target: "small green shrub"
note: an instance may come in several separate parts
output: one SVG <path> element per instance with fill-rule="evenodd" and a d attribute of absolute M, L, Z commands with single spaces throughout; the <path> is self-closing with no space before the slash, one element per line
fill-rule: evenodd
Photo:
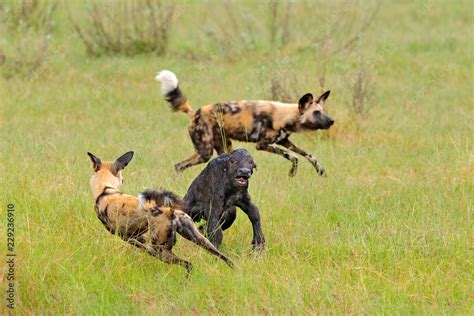
<path fill-rule="evenodd" d="M 168 45 L 169 34 L 172 24 L 176 5 L 162 1 L 141 0 L 131 1 L 121 0 L 110 2 L 91 2 L 88 11 L 88 15 L 84 23 L 77 23 L 66 2 L 70 20 L 74 29 L 82 41 L 88 54 L 93 56 L 121 54 L 131 56 L 143 53 L 150 53 L 161 55 L 165 53 Z"/>
<path fill-rule="evenodd" d="M 3 40 L 0 43 L 0 71 L 5 78 L 9 78 L 15 76 L 30 76 L 36 72 L 45 62 L 48 56 L 49 41 L 53 27 L 52 15 L 56 8 L 57 3 L 49 1 L 29 0 L 12 0 L 0 3 L 0 35 Z"/>

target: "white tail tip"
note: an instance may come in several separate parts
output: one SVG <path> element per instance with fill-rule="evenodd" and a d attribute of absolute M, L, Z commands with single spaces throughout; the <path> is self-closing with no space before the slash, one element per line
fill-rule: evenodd
<path fill-rule="evenodd" d="M 165 95 L 172 91 L 178 87 L 178 80 L 175 74 L 172 72 L 168 70 L 162 70 L 156 75 L 155 80 L 160 81 L 161 83 L 161 90 L 163 95 Z"/>

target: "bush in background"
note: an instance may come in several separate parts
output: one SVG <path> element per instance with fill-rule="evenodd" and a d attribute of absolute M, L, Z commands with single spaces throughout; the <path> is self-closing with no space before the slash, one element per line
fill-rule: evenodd
<path fill-rule="evenodd" d="M 362 59 L 361 59 L 357 68 L 355 76 L 352 83 L 352 111 L 356 114 L 365 117 L 368 113 L 372 104 L 374 99 L 373 90 L 371 89 L 372 81 L 371 81 L 369 65 Z"/>
<path fill-rule="evenodd" d="M 48 47 L 49 41 L 53 27 L 52 16 L 56 8 L 57 2 L 33 0 L 12 0 L 0 3 L 0 35 L 2 39 L 0 43 L 0 71 L 5 78 L 9 78 L 15 76 L 30 76 L 40 67 L 44 64 L 48 56 Z"/>
<path fill-rule="evenodd" d="M 356 45 L 361 39 L 363 34 L 370 26 L 380 10 L 381 2 L 376 2 L 369 8 L 366 3 L 358 4 L 346 3 L 328 15 L 308 21 L 300 21 L 305 24 L 303 28 L 311 30 L 308 35 L 303 37 L 303 41 L 296 44 L 300 51 L 304 51 L 310 55 L 314 54 L 314 59 L 318 68 L 313 70 L 314 76 L 313 80 L 318 80 L 320 91 L 315 90 L 314 93 L 326 91 L 326 84 L 328 67 L 335 59 L 346 58 L 350 55 L 359 55 Z M 351 75 L 351 84 L 347 86 L 351 91 L 352 101 L 350 105 L 351 110 L 360 117 L 366 116 L 373 101 L 370 76 L 371 66 L 360 57 L 361 61 L 355 69 L 355 74 Z M 272 77 L 270 89 L 270 96 L 272 100 L 297 102 L 300 92 L 298 88 L 304 85 L 305 76 L 291 67 L 282 67 L 275 61 L 276 68 Z M 288 31 L 284 41 L 285 45 L 290 41 L 297 41 L 297 33 Z M 294 9 L 302 11 L 306 8 L 300 6 Z M 273 9 L 279 7 L 273 2 Z M 279 23 L 283 30 L 285 23 Z M 309 7 L 306 11 L 312 11 Z"/>
<path fill-rule="evenodd" d="M 87 17 L 83 23 L 77 23 L 70 10 L 67 1 L 66 5 L 72 25 L 82 41 L 88 54 L 93 56 L 121 54 L 131 56 L 142 53 L 153 53 L 159 55 L 163 54 L 167 51 L 169 34 L 172 25 L 175 8 L 174 4 L 158 0 L 137 0 L 133 1 L 120 0 L 116 1 L 100 2 L 92 1 L 87 11 Z"/>

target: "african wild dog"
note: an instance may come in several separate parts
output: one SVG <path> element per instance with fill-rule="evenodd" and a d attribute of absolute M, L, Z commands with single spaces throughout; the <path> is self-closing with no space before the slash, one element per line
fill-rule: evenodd
<path fill-rule="evenodd" d="M 149 189 L 135 196 L 124 194 L 119 190 L 123 182 L 122 171 L 128 164 L 133 156 L 133 152 L 127 152 L 114 162 L 106 162 L 88 152 L 95 173 L 91 179 L 91 186 L 95 204 L 95 209 L 99 219 L 112 234 L 116 234 L 129 243 L 142 249 L 166 263 L 183 265 L 190 275 L 193 264 L 178 257 L 171 251 L 176 241 L 176 233 L 195 243 L 226 262 L 229 266 L 233 267 L 232 261 L 216 249 L 196 228 L 190 216 L 180 210 L 183 205 L 182 199 L 172 192 L 160 190 L 153 190 Z M 144 236 L 146 231 L 150 233 L 150 246 Z"/>
<path fill-rule="evenodd" d="M 192 119 L 188 129 L 196 152 L 189 158 L 175 165 L 175 169 L 178 173 L 191 166 L 206 162 L 212 157 L 213 149 L 219 154 L 232 151 L 231 139 L 247 142 L 255 142 L 257 149 L 280 155 L 292 162 L 292 167 L 288 175 L 295 176 L 297 168 L 298 158 L 287 150 L 276 146 L 279 145 L 305 157 L 316 169 L 320 175 L 326 175 L 324 170 L 315 157 L 294 145 L 289 139 L 290 133 L 323 129 L 329 129 L 334 123 L 333 119 L 323 113 L 323 106 L 331 91 L 324 93 L 315 100 L 312 94 L 308 93 L 301 97 L 297 104 L 291 104 L 272 101 L 250 101 L 246 100 L 217 103 L 206 105 L 194 112 L 185 96 L 180 89 L 176 75 L 171 71 L 163 70 L 154 78 L 161 82 L 161 90 L 172 110 L 185 112 Z"/>
<path fill-rule="evenodd" d="M 230 227 L 236 219 L 236 206 L 242 209 L 247 215 L 252 224 L 253 230 L 253 235 L 252 244 L 255 250 L 262 250 L 265 242 L 261 226 L 259 210 L 252 202 L 248 190 L 248 181 L 256 167 L 252 157 L 246 149 L 239 149 L 231 152 L 222 154 L 210 161 L 206 167 L 192 183 L 189 188 L 184 198 L 184 205 L 183 210 L 196 221 L 203 219 L 206 221 L 205 228 L 208 238 L 217 248 L 220 246 L 223 236 L 223 231 Z"/>

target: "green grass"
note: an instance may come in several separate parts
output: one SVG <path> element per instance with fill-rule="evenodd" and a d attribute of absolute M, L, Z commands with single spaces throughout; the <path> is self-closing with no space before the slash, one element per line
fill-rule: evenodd
<path fill-rule="evenodd" d="M 0 168 L 1 215 L 4 224 L 7 202 L 16 204 L 16 310 L 18 314 L 283 314 L 473 314 L 472 198 L 474 194 L 473 133 L 473 74 L 472 1 L 430 1 L 414 3 L 407 1 L 397 5 L 385 1 L 374 23 L 363 35 L 362 42 L 351 53 L 331 59 L 325 84 L 332 92 L 326 109 L 337 122 L 332 130 L 291 136 L 294 142 L 317 156 L 329 174 L 322 179 L 302 157 L 296 178 L 288 178 L 290 163 L 279 157 L 256 151 L 253 144 L 234 143 L 234 147 L 248 148 L 259 166 L 250 183 L 250 192 L 261 213 L 268 249 L 261 256 L 251 253 L 251 226 L 241 211 L 234 226 L 225 232 L 222 251 L 234 260 L 238 268 L 234 271 L 180 237 L 174 250 L 196 266 L 192 279 L 186 282 L 184 268 L 164 264 L 109 234 L 95 216 L 89 182 L 92 171 L 86 152 L 90 151 L 104 159 L 113 159 L 130 149 L 137 153 L 125 172 L 124 192 L 134 194 L 147 187 L 165 187 L 182 195 L 203 166 L 191 168 L 177 178 L 172 165 L 190 155 L 193 147 L 186 131 L 187 116 L 169 111 L 152 76 L 163 67 L 175 71 L 194 108 L 213 102 L 232 99 L 268 98 L 270 81 L 279 61 L 288 58 L 292 65 L 286 71 L 300 79 L 301 95 L 309 91 L 317 94 L 318 50 L 299 49 L 307 44 L 311 14 L 297 11 L 294 21 L 295 42 L 278 52 L 258 32 L 259 49 L 231 56 L 206 39 L 203 30 L 216 28 L 212 7 L 217 4 L 181 3 L 179 19 L 171 34 L 169 53 L 160 57 L 152 56 L 87 58 L 79 40 L 72 35 L 63 8 L 59 7 L 50 60 L 34 79 L 18 77 L 0 82 L 1 163 Z M 351 80 L 360 54 L 372 61 L 372 77 L 376 100 L 366 119 L 357 118 L 350 111 Z M 317 19 L 329 18 L 334 7 L 309 3 Z M 255 1 L 242 6 L 256 18 L 267 15 Z M 2 240 L 0 250 L 5 254 L 5 244 Z M 2 270 L 2 287 L 7 284 Z"/>

